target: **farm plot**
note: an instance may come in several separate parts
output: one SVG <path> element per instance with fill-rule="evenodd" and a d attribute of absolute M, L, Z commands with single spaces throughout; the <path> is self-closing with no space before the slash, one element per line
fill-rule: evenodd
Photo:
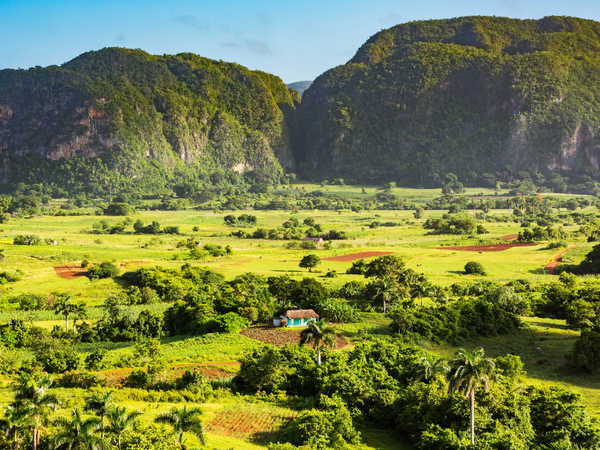
<path fill-rule="evenodd" d="M 217 411 L 206 427 L 207 432 L 243 438 L 261 442 L 267 441 L 275 437 L 279 430 L 296 417 L 297 413 L 289 409 L 273 407 L 268 405 L 246 406 L 232 405 Z"/>
<path fill-rule="evenodd" d="M 267 327 L 252 327 L 242 331 L 241 334 L 264 343 L 281 347 L 285 345 L 294 345 L 300 343 L 300 339 L 301 329 L 291 329 Z M 337 336 L 336 339 L 335 348 L 342 348 L 348 344 L 347 340 L 342 336 Z"/>

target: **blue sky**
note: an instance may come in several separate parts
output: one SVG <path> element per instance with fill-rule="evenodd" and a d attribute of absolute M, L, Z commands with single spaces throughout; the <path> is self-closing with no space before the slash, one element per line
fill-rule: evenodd
<path fill-rule="evenodd" d="M 381 29 L 410 20 L 453 17 L 467 15 L 490 15 L 537 19 L 546 15 L 568 15 L 600 20 L 600 2 L 596 0 L 452 0 L 294 0 L 218 0 L 210 1 L 100 0 L 92 1 L 56 0 L 0 0 L 0 27 L 3 37 L 0 47 L 0 68 L 26 68 L 37 65 L 61 64 L 86 51 L 112 46 L 138 48 L 157 54 L 189 51 L 211 58 L 236 62 L 252 68 L 277 74 L 287 82 L 314 78 L 327 69 L 346 62 L 366 39 Z"/>

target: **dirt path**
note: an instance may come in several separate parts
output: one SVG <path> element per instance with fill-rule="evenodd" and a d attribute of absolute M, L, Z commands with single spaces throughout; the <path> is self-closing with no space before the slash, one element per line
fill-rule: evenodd
<path fill-rule="evenodd" d="M 325 261 L 330 261 L 347 262 L 356 260 L 364 258 L 367 258 L 392 254 L 394 252 L 369 251 L 371 252 L 361 252 L 350 254 L 329 257 L 321 258 Z"/>
<path fill-rule="evenodd" d="M 513 241 L 517 239 L 518 239 L 518 233 L 514 233 L 516 234 L 511 234 L 500 237 L 500 240 L 505 241 Z"/>
<path fill-rule="evenodd" d="M 552 258 L 552 259 L 545 267 L 549 274 L 554 274 L 554 269 L 562 262 L 562 258 L 565 253 L 569 250 L 575 246 L 572 244 L 567 247 L 567 248 L 560 252 Z"/>

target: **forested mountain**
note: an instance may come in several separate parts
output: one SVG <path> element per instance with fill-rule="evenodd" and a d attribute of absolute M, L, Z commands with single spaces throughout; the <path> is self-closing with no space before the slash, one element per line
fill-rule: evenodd
<path fill-rule="evenodd" d="M 548 177 L 560 172 L 584 178 L 588 176 L 598 179 L 600 162 L 600 23 L 570 17 L 549 17 L 538 20 L 520 20 L 491 17 L 464 17 L 455 19 L 412 22 L 385 29 L 371 37 L 348 63 L 330 70 L 317 78 L 304 94 L 297 116 L 295 151 L 300 175 L 312 178 L 343 177 L 348 181 L 371 182 L 396 181 L 404 185 L 437 185 L 445 173 L 453 172 L 469 184 L 531 174 Z"/>
<path fill-rule="evenodd" d="M 211 60 L 192 54 L 154 56 L 137 49 L 108 48 L 86 53 L 63 65 L 25 70 L 0 70 L 0 179 L 5 184 L 13 185 L 17 182 L 55 184 L 69 192 L 90 188 L 116 190 L 125 185 L 136 184 L 142 192 L 161 192 L 170 184 L 185 182 L 191 185 L 244 174 L 256 183 L 278 182 L 283 173 L 281 165 L 292 165 L 292 158 L 287 115 L 293 110 L 300 98 L 296 92 L 288 89 L 278 77 L 234 64 Z"/>
<path fill-rule="evenodd" d="M 0 183 L 9 188 L 19 183 L 40 184 L 52 193 L 102 194 L 132 189 L 142 195 L 166 193 L 202 197 L 207 189 L 225 185 L 264 186 L 281 181 L 285 168 L 311 179 L 342 178 L 349 182 L 372 183 L 395 181 L 402 185 L 437 186 L 447 173 L 455 173 L 462 182 L 478 185 L 531 177 L 535 182 L 566 174 L 582 186 L 600 179 L 600 22 L 564 17 L 548 17 L 537 21 L 489 17 L 464 17 L 455 19 L 412 22 L 386 29 L 371 37 L 347 64 L 332 69 L 317 78 L 303 94 L 301 103 L 297 84 L 287 86 L 276 76 L 191 54 L 153 56 L 139 50 L 112 48 L 86 53 L 61 66 L 0 71 Z"/>
<path fill-rule="evenodd" d="M 312 81 L 298 81 L 296 82 L 288 83 L 287 86 L 288 88 L 296 90 L 301 96 L 307 88 L 311 85 Z"/>

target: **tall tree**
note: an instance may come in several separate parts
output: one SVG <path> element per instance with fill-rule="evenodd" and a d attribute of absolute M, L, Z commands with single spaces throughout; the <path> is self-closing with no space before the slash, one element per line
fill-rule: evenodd
<path fill-rule="evenodd" d="M 317 352 L 317 361 L 318 365 L 321 365 L 321 350 L 323 346 L 334 347 L 336 334 L 334 328 L 328 325 L 324 322 L 318 323 L 313 321 L 308 324 L 308 327 L 301 332 L 301 344 L 307 344 L 312 343 Z"/>
<path fill-rule="evenodd" d="M 69 316 L 74 313 L 77 309 L 77 305 L 70 302 L 70 297 L 66 294 L 55 293 L 53 294 L 55 298 L 54 305 L 54 310 L 56 315 L 62 315 L 65 319 L 65 327 L 66 331 L 69 331 Z"/>
<path fill-rule="evenodd" d="M 453 358 L 450 362 L 450 371 L 448 372 L 449 388 L 450 392 L 461 392 L 469 399 L 470 405 L 470 416 L 471 446 L 474 446 L 475 438 L 475 392 L 479 387 L 483 387 L 486 391 L 489 390 L 490 382 L 495 374 L 495 364 L 492 359 L 486 357 L 482 347 L 472 352 L 460 349 L 456 352 Z"/>
<path fill-rule="evenodd" d="M 57 418 L 53 423 L 61 429 L 54 438 L 55 449 L 82 450 L 96 450 L 104 447 L 102 438 L 98 437 L 95 433 L 100 428 L 100 419 L 96 417 L 84 418 L 78 408 L 73 408 L 71 418 L 61 417 Z"/>
<path fill-rule="evenodd" d="M 321 260 L 320 259 L 318 255 L 312 254 L 311 254 L 304 256 L 301 260 L 298 267 L 304 268 L 308 268 L 308 272 L 312 272 L 312 268 L 319 264 Z"/>
<path fill-rule="evenodd" d="M 28 428 L 30 428 L 31 423 L 28 419 L 27 412 L 25 408 L 8 405 L 4 411 L 4 418 L 0 420 L 0 428 L 5 432 L 7 437 L 11 442 L 12 449 L 15 450 L 20 447 L 22 440 L 21 433 Z"/>
<path fill-rule="evenodd" d="M 89 396 L 85 400 L 85 410 L 92 411 L 98 416 L 100 422 L 100 426 L 101 438 L 104 439 L 104 419 L 107 414 L 109 409 L 112 405 L 113 401 L 113 397 L 112 392 L 108 391 L 99 393 L 95 393 Z"/>
<path fill-rule="evenodd" d="M 14 388 L 15 397 L 14 406 L 24 410 L 32 435 L 33 449 L 36 450 L 39 444 L 41 432 L 45 429 L 51 411 L 55 409 L 58 404 L 58 400 L 54 394 L 48 392 L 52 384 L 52 380 L 47 376 L 36 377 L 30 374 L 22 374 Z"/>
<path fill-rule="evenodd" d="M 174 408 L 168 412 L 160 415 L 155 418 L 155 422 L 160 423 L 169 423 L 173 428 L 175 433 L 178 434 L 178 442 L 181 448 L 185 449 L 183 442 L 183 437 L 185 432 L 189 432 L 197 436 L 201 443 L 205 446 L 205 438 L 202 423 L 199 417 L 203 412 L 198 408 L 192 408 L 188 409 L 185 405 L 182 409 Z"/>
<path fill-rule="evenodd" d="M 79 302 L 81 303 L 76 304 L 74 309 L 72 312 L 73 316 L 73 331 L 75 334 L 76 330 L 76 324 L 77 320 L 87 318 L 87 311 L 86 306 L 84 302 Z"/>
<path fill-rule="evenodd" d="M 127 428 L 135 423 L 137 419 L 142 413 L 139 411 L 128 412 L 125 407 L 114 406 L 108 410 L 106 416 L 108 423 L 107 431 L 115 435 L 117 439 L 117 447 L 120 448 L 122 434 Z"/>

